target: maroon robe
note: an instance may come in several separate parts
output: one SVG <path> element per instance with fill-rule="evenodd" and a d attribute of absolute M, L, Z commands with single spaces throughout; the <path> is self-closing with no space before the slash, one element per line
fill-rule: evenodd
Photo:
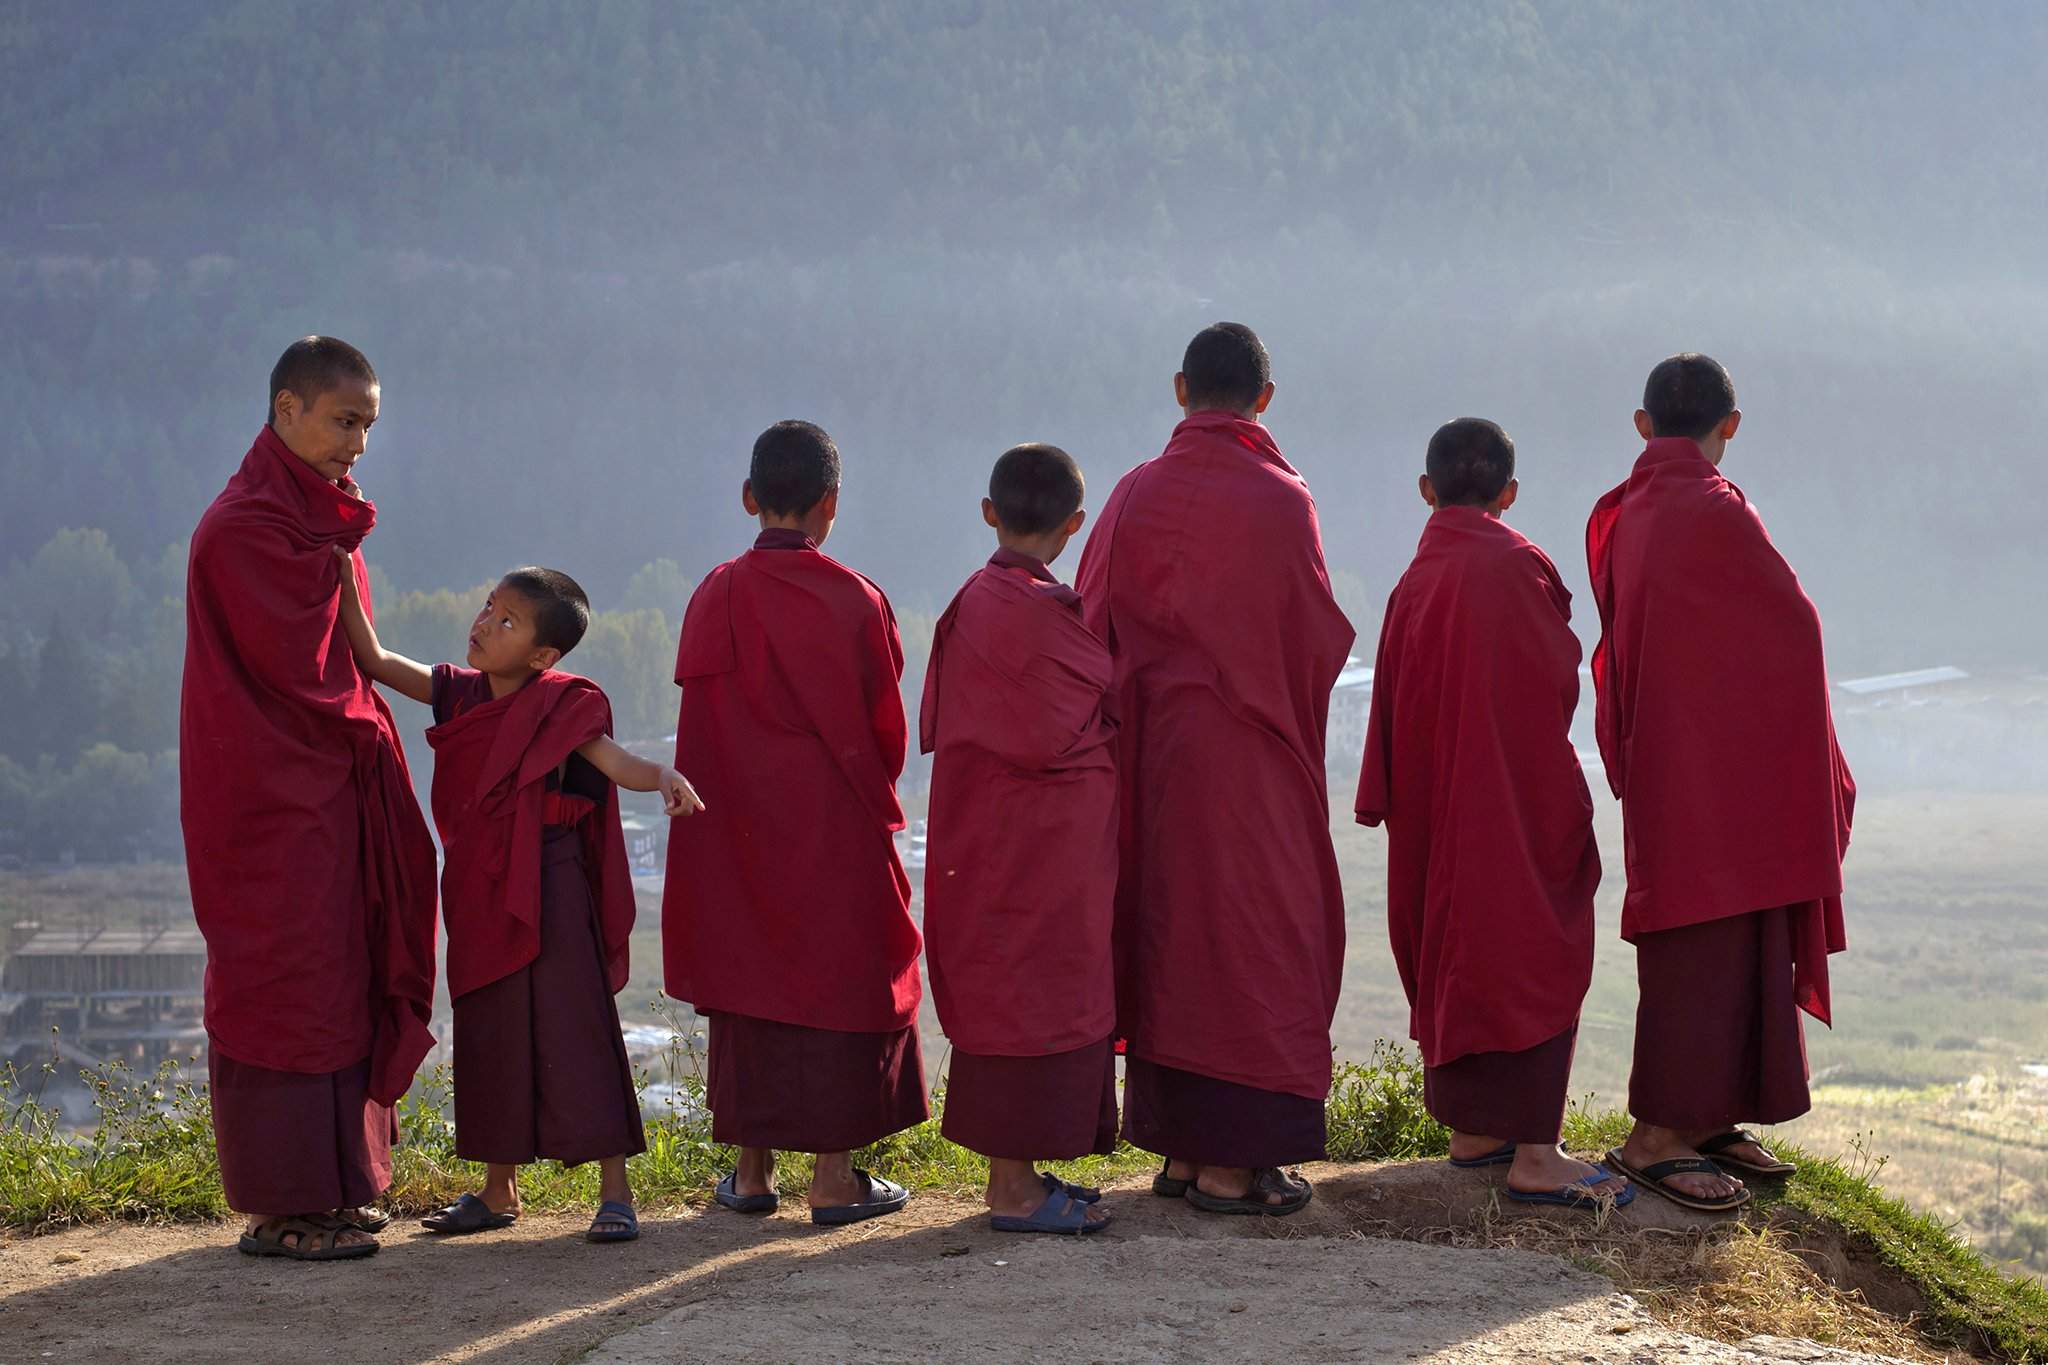
<path fill-rule="evenodd" d="M 1569 627 L 1569 595 L 1549 557 L 1510 527 L 1476 507 L 1445 507 L 1431 515 L 1413 561 L 1390 596 L 1380 641 L 1356 812 L 1359 822 L 1388 828 L 1388 923 L 1394 954 L 1411 1007 L 1410 1031 L 1430 1072 L 1431 1112 L 1458 1131 L 1553 1143 L 1565 1108 L 1573 1034 L 1593 967 L 1593 903 L 1601 872 L 1589 793 L 1568 733 L 1578 697 L 1579 642 Z M 1508 1128 L 1467 1126 L 1483 1117 Z"/>
<path fill-rule="evenodd" d="M 1109 652 L 1081 621 L 1080 599 L 1036 559 L 1001 549 L 962 588 L 936 624 L 924 685 L 920 732 L 922 749 L 933 754 L 925 914 L 929 972 L 940 1023 L 953 1043 L 944 1116 L 945 1136 L 983 1154 L 1062 1158 L 1113 1148 L 1115 1124 L 1111 931 L 1117 860 L 1115 726 L 1102 711 L 1112 672 Z"/>
<path fill-rule="evenodd" d="M 337 1207 L 336 1192 L 374 1196 L 388 1176 L 391 1109 L 429 1049 L 434 967 L 434 847 L 414 798 L 397 729 L 369 679 L 357 669 L 340 617 L 335 546 L 354 551 L 375 523 L 375 508 L 357 494 L 320 478 L 266 425 L 194 533 L 188 570 L 187 641 L 180 724 L 181 815 L 195 915 L 209 948 L 204 1007 L 211 1048 L 216 1137 L 230 1204 L 245 1213 L 296 1214 Z M 367 574 L 357 553 L 351 568 L 369 610 Z"/>
<path fill-rule="evenodd" d="M 1807 1105 L 1797 1008 L 1830 1022 L 1827 956 L 1846 946 L 1840 895 L 1855 789 L 1834 735 L 1818 614 L 1741 491 L 1718 472 L 1692 440 L 1664 438 L 1650 441 L 1627 481 L 1598 500 L 1586 531 L 1589 568 L 1604 633 L 1593 658 L 1599 743 L 1611 787 L 1623 805 L 1628 883 L 1622 935 L 1637 946 L 1641 992 L 1632 1108 L 1639 1118 L 1665 1127 L 1690 1128 L 1790 1118 Z M 1700 1072 L 1697 1054 L 1715 1049 L 1735 1059 L 1733 1071 Z M 1683 962 L 1700 954 L 1690 990 L 1677 985 Z M 1704 975 L 1708 962 L 1744 977 Z M 1760 1098 L 1765 1077 L 1779 1080 Z"/>
<path fill-rule="evenodd" d="M 906 755 L 907 726 L 898 689 L 903 656 L 893 614 L 878 586 L 827 557 L 797 531 L 766 530 L 751 551 L 713 570 L 692 596 L 681 631 L 675 677 L 682 690 L 676 763 L 702 795 L 707 809 L 672 828 L 663 905 L 665 990 L 710 1017 L 710 1096 L 718 1141 L 826 1152 L 864 1144 L 926 1116 L 915 1022 L 922 994 L 916 962 L 922 940 L 908 910 L 911 889 L 892 840 L 904 822 L 893 787 Z"/>
<path fill-rule="evenodd" d="M 1116 657 L 1111 709 L 1119 720 L 1120 862 L 1115 929 L 1118 1025 L 1128 1044 L 1125 1130 L 1150 1142 L 1195 1144 L 1202 1129 L 1231 1119 L 1195 1103 L 1148 1115 L 1139 1098 L 1166 1092 L 1136 1083 L 1141 1068 L 1161 1086 L 1192 1086 L 1196 1077 L 1243 1092 L 1230 1101 L 1300 1134 L 1286 1114 L 1319 1127 L 1331 1072 L 1330 1026 L 1340 985 L 1344 943 L 1343 895 L 1329 830 L 1324 748 L 1329 697 L 1354 635 L 1330 590 L 1313 500 L 1262 424 L 1227 413 L 1203 410 L 1181 421 L 1165 450 L 1121 479 L 1090 536 L 1078 574 L 1086 621 Z"/>
<path fill-rule="evenodd" d="M 594 682 L 548 671 L 507 697 L 493 699 L 487 675 L 444 663 L 433 670 L 434 813 L 446 851 L 443 898 L 454 1018 L 454 1101 L 457 1155 L 503 1165 L 551 1158 L 567 1165 L 646 1149 L 637 1095 L 614 997 L 628 976 L 627 943 L 636 913 L 614 786 L 574 750 L 611 730 L 610 705 Z"/>

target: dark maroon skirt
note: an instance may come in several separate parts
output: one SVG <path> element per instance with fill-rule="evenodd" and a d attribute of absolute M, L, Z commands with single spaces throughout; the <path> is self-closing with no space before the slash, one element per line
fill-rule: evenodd
<path fill-rule="evenodd" d="M 208 1061 L 216 1150 L 227 1203 L 239 1213 L 269 1216 L 301 1215 L 372 1204 L 391 1183 L 391 1147 L 398 1136 L 394 1111 L 368 1098 L 369 1059 L 335 1072 L 312 1074 L 277 1071 L 237 1061 L 213 1048 Z"/>
<path fill-rule="evenodd" d="M 1095 1044 L 1055 1054 L 1027 1057 L 974 1054 L 956 1050 L 951 1054 L 942 1117 L 942 1135 L 952 1142 L 987 1157 L 1016 1160 L 1065 1160 L 1091 1154 L 1107 1155 L 1115 1150 L 1118 1118 L 1113 1040 L 1106 1038 Z"/>
<path fill-rule="evenodd" d="M 1634 1117 L 1649 1124 L 1686 1131 L 1786 1122 L 1807 1112 L 1811 1105 L 1802 1021 L 1794 996 L 1793 909 L 1777 908 L 1639 936 L 1636 942 L 1639 1000 L 1629 1108 Z"/>
<path fill-rule="evenodd" d="M 1202 1165 L 1238 1168 L 1276 1167 L 1323 1159 L 1327 1151 L 1324 1101 L 1237 1084 L 1133 1057 L 1126 1060 L 1123 1136 L 1136 1146 L 1175 1159 Z"/>
<path fill-rule="evenodd" d="M 550 828 L 542 845 L 539 955 L 524 968 L 454 1000 L 453 1068 L 456 1151 L 464 1160 L 518 1165 L 547 1158 L 569 1165 L 646 1150 L 641 1115 L 614 997 L 609 988 L 602 937 L 581 855 L 581 838 L 572 828 Z"/>
<path fill-rule="evenodd" d="M 915 1025 L 891 1032 L 847 1032 L 812 1028 L 718 1011 L 708 1016 L 706 1086 L 715 1142 L 733 1146 L 824 1153 L 856 1150 L 929 1118 L 920 1042 Z"/>
<path fill-rule="evenodd" d="M 1567 1105 L 1577 1023 L 1550 1040 L 1527 1049 L 1469 1054 L 1444 1065 L 1425 1068 L 1425 1106 L 1431 1115 L 1458 1133 L 1534 1145 L 1556 1145 Z"/>

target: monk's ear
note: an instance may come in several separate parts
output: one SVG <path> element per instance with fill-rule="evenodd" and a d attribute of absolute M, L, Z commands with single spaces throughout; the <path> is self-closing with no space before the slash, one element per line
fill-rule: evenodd
<path fill-rule="evenodd" d="M 1086 509 L 1082 508 L 1075 511 L 1065 522 L 1062 532 L 1063 537 L 1070 538 L 1078 532 L 1086 521 L 1087 514 Z"/>
<path fill-rule="evenodd" d="M 751 479 L 743 480 L 742 491 L 742 504 L 747 515 L 753 517 L 761 516 L 761 510 L 751 487 Z"/>
<path fill-rule="evenodd" d="M 1418 476 L 1418 490 L 1423 501 L 1433 510 L 1439 506 L 1432 479 L 1426 473 Z"/>
<path fill-rule="evenodd" d="M 1648 413 L 1642 409 L 1637 409 L 1634 415 L 1634 425 L 1640 437 L 1646 441 L 1655 439 L 1655 431 Z"/>
<path fill-rule="evenodd" d="M 981 512 L 985 524 L 991 528 L 1000 529 L 1000 523 L 995 511 L 992 499 L 985 497 L 981 500 Z"/>
<path fill-rule="evenodd" d="M 1269 380 L 1264 386 L 1252 409 L 1255 416 L 1265 413 L 1275 393 L 1275 384 Z"/>
<path fill-rule="evenodd" d="M 1511 478 L 1498 499 L 1493 510 L 1496 516 L 1503 514 L 1515 504 L 1519 491 L 1519 483 L 1518 479 Z"/>
<path fill-rule="evenodd" d="M 1724 420 L 1718 430 L 1718 434 L 1724 442 L 1734 437 L 1741 421 L 1742 415 L 1740 409 L 1734 409 Z"/>
<path fill-rule="evenodd" d="M 290 427 L 299 414 L 299 401 L 297 395 L 289 389 L 280 389 L 273 397 L 272 420 L 273 427 L 280 425 Z"/>
<path fill-rule="evenodd" d="M 1188 389 L 1185 374 L 1181 372 L 1176 372 L 1173 383 L 1176 404 L 1185 411 L 1188 406 Z"/>
<path fill-rule="evenodd" d="M 839 489 L 834 487 L 823 495 L 815 508 L 815 512 L 828 527 L 836 519 L 839 496 Z"/>
<path fill-rule="evenodd" d="M 530 657 L 529 664 L 535 672 L 544 672 L 554 667 L 562 657 L 562 651 L 553 647 L 537 647 Z"/>

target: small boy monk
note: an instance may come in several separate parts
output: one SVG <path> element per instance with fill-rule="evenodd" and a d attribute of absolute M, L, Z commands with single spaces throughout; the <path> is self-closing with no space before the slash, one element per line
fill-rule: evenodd
<path fill-rule="evenodd" d="M 1048 568 L 1085 521 L 1083 476 L 1073 458 L 1055 446 L 1025 443 L 999 457 L 981 508 L 1000 548 L 967 582 L 937 622 L 924 684 L 919 740 L 933 759 L 925 913 L 932 987 L 941 1024 L 953 1044 L 942 1129 L 946 1138 L 989 1158 L 987 1202 L 996 1231 L 1080 1234 L 1108 1226 L 1098 1192 L 1066 1184 L 1033 1163 L 1114 1151 L 1117 1124 L 1111 936 L 1117 871 L 1116 727 L 1103 710 L 1113 671 L 1108 649 L 1081 620 L 1081 599 Z"/>
<path fill-rule="evenodd" d="M 1774 1177 L 1792 1172 L 1739 1124 L 1788 1122 L 1811 1107 L 1801 1010 L 1831 1022 L 1828 956 L 1845 948 L 1842 870 L 1856 790 L 1835 738 L 1819 616 L 1742 491 L 1719 471 L 1742 417 L 1729 373 L 1711 357 L 1685 352 L 1653 368 L 1634 425 L 1646 444 L 1628 479 L 1597 501 L 1587 528 L 1587 558 L 1603 634 L 1593 657 L 1598 742 L 1611 787 L 1622 805 L 1628 852 L 1622 935 L 1636 947 L 1639 1000 L 1629 1106 L 1636 1127 L 1605 1163 L 1674 1202 L 1705 1210 L 1731 1209 L 1752 1197 L 1740 1175 Z"/>
<path fill-rule="evenodd" d="M 1452 1131 L 1451 1161 L 1462 1168 L 1506 1164 L 1508 1198 L 1594 1210 L 1634 1198 L 1626 1182 L 1559 1150 L 1579 1013 L 1593 970 L 1594 895 L 1601 875 L 1590 798 L 1568 731 L 1578 699 L 1579 642 L 1569 625 L 1569 596 L 1551 559 L 1501 519 L 1518 496 L 1513 441 L 1492 421 L 1463 417 L 1439 427 L 1429 442 L 1419 493 L 1432 510 L 1414 559 L 1389 598 L 1379 645 L 1356 815 L 1361 824 L 1388 827 L 1388 928 L 1425 1066 L 1425 1104 Z"/>
<path fill-rule="evenodd" d="M 467 666 L 427 665 L 382 648 L 349 574 L 344 574 L 343 615 L 354 656 L 367 676 L 434 710 L 427 740 L 437 754 L 430 803 L 444 849 L 442 900 L 454 1021 L 453 1061 L 456 1155 L 488 1166 L 485 1187 L 421 1220 L 431 1233 L 466 1234 L 510 1226 L 519 1217 L 518 1167 L 537 1160 L 600 1164 L 600 1206 L 586 1236 L 592 1242 L 628 1242 L 639 1235 L 625 1161 L 645 1148 L 639 1105 L 614 997 L 628 979 L 628 944 L 635 908 L 614 786 L 661 793 L 669 816 L 690 814 L 702 804 L 679 772 L 629 753 L 612 739 L 610 703 L 596 684 L 555 667 L 585 635 L 590 608 L 582 588 L 561 571 L 530 566 L 509 572 L 486 597 L 467 638 Z"/>
<path fill-rule="evenodd" d="M 710 572 L 687 605 L 675 675 L 681 689 L 676 756 L 708 793 L 707 815 L 678 827 L 670 842 L 662 911 L 666 991 L 708 1018 L 706 1085 L 715 1141 L 739 1148 L 737 1166 L 717 1186 L 716 1201 L 738 1212 L 767 1214 L 780 1204 L 773 1165 L 778 1148 L 817 1154 L 808 1199 L 814 1223 L 842 1224 L 897 1212 L 909 1199 L 903 1187 L 852 1166 L 851 1152 L 929 1117 L 918 1033 L 920 935 L 909 913 L 910 887 L 892 837 L 905 824 L 894 786 L 906 756 L 907 724 L 898 688 L 904 659 L 893 611 L 879 587 L 819 551 L 837 518 L 840 453 L 822 428 L 784 420 L 756 439 L 740 502 L 761 529 L 752 549 Z"/>

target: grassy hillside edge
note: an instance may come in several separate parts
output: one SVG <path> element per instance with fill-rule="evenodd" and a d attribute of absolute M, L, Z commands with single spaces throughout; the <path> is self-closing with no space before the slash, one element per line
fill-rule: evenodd
<path fill-rule="evenodd" d="M 178 1221 L 225 1217 L 205 1088 L 168 1069 L 142 1079 L 118 1070 L 90 1076 L 99 1120 L 88 1136 L 67 1135 L 55 1115 L 30 1100 L 8 1101 L 0 1118 L 0 1226 L 29 1233 L 110 1220 Z M 1765 1189 L 1733 1236 L 1788 1240 L 1802 1251 L 1800 1228 L 1824 1227 L 1854 1255 L 1873 1259 L 1908 1290 L 1915 1326 L 1930 1343 L 2011 1361 L 2048 1363 L 2048 1289 L 2004 1274 L 1941 1225 L 1882 1192 L 1870 1179 L 1880 1163 L 1859 1152 L 1828 1160 L 1776 1142 L 1773 1146 L 1800 1171 L 1780 1188 Z M 1367 1062 L 1341 1065 L 1328 1103 L 1330 1160 L 1345 1163 L 1428 1161 L 1447 1152 L 1448 1133 L 1423 1111 L 1420 1068 L 1407 1053 L 1383 1044 Z M 711 1140 L 700 1078 L 683 1066 L 668 1113 L 648 1123 L 648 1150 L 631 1163 L 635 1190 L 643 1208 L 702 1203 L 731 1157 Z M 440 1206 L 479 1183 L 482 1169 L 456 1158 L 446 1113 L 447 1075 L 440 1068 L 426 1073 L 400 1107 L 401 1143 L 388 1205 L 397 1213 L 416 1213 Z M 935 1117 L 861 1154 L 860 1162 L 918 1190 L 975 1193 L 986 1171 L 980 1159 L 943 1140 Z M 526 1207 L 542 1211 L 595 1202 L 595 1169 L 540 1165 L 521 1178 Z M 1573 1151 L 1596 1154 L 1619 1142 L 1628 1129 L 1625 1115 L 1572 1110 L 1565 1141 Z M 1155 1158 L 1125 1145 L 1112 1155 L 1061 1165 L 1070 1179 L 1099 1181 L 1146 1172 Z M 784 1156 L 784 1186 L 803 1180 L 802 1158 Z M 1615 1277 L 1612 1259 L 1574 1257 Z M 1625 1214 L 1608 1228 L 1626 1230 Z"/>

